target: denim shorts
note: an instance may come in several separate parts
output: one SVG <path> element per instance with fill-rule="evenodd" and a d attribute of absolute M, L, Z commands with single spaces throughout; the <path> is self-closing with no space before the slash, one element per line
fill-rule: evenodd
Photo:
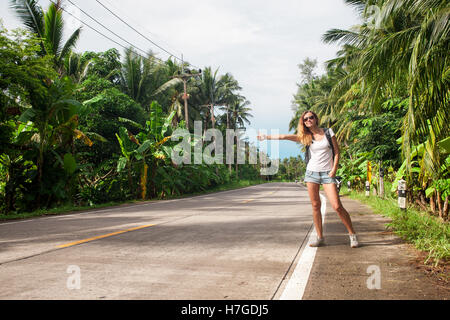
<path fill-rule="evenodd" d="M 322 172 L 318 172 L 307 170 L 306 171 L 304 182 L 309 182 L 317 184 L 326 184 L 337 183 L 335 178 L 333 178 L 328 175 L 330 171 Z"/>

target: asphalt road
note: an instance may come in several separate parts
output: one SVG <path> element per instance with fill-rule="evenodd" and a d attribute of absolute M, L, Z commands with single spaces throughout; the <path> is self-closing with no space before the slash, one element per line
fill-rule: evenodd
<path fill-rule="evenodd" d="M 0 299 L 186 299 L 256 299 L 260 300 L 279 299 L 312 230 L 311 205 L 305 188 L 293 183 L 271 183 L 241 189 L 175 200 L 150 202 L 143 204 L 117 207 L 88 212 L 2 223 L 0 225 Z"/>

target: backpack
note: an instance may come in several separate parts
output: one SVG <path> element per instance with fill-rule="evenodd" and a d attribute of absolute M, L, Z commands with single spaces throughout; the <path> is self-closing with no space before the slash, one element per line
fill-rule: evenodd
<path fill-rule="evenodd" d="M 332 140 L 331 136 L 329 132 L 329 128 L 323 128 L 325 135 L 329 143 L 329 145 L 332 150 L 332 155 L 334 161 L 334 159 L 335 154 L 332 142 Z M 310 159 L 310 146 L 306 146 L 305 161 L 305 162 L 307 166 Z"/>

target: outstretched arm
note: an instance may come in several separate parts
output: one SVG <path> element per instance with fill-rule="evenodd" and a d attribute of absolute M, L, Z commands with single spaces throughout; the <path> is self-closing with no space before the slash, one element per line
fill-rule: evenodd
<path fill-rule="evenodd" d="M 293 134 L 284 134 L 272 135 L 258 134 L 257 138 L 259 141 L 268 140 L 288 140 L 296 142 L 298 142 L 298 138 L 297 135 Z"/>

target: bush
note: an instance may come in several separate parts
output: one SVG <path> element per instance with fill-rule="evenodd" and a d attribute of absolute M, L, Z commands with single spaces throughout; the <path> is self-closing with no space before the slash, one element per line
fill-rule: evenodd
<path fill-rule="evenodd" d="M 94 185 L 86 185 L 82 187 L 78 195 L 78 199 L 80 200 L 82 204 L 86 204 L 90 205 L 106 203 L 111 202 L 120 202 L 128 200 L 132 198 L 130 192 L 127 179 L 121 176 L 117 176 L 100 181 Z"/>

